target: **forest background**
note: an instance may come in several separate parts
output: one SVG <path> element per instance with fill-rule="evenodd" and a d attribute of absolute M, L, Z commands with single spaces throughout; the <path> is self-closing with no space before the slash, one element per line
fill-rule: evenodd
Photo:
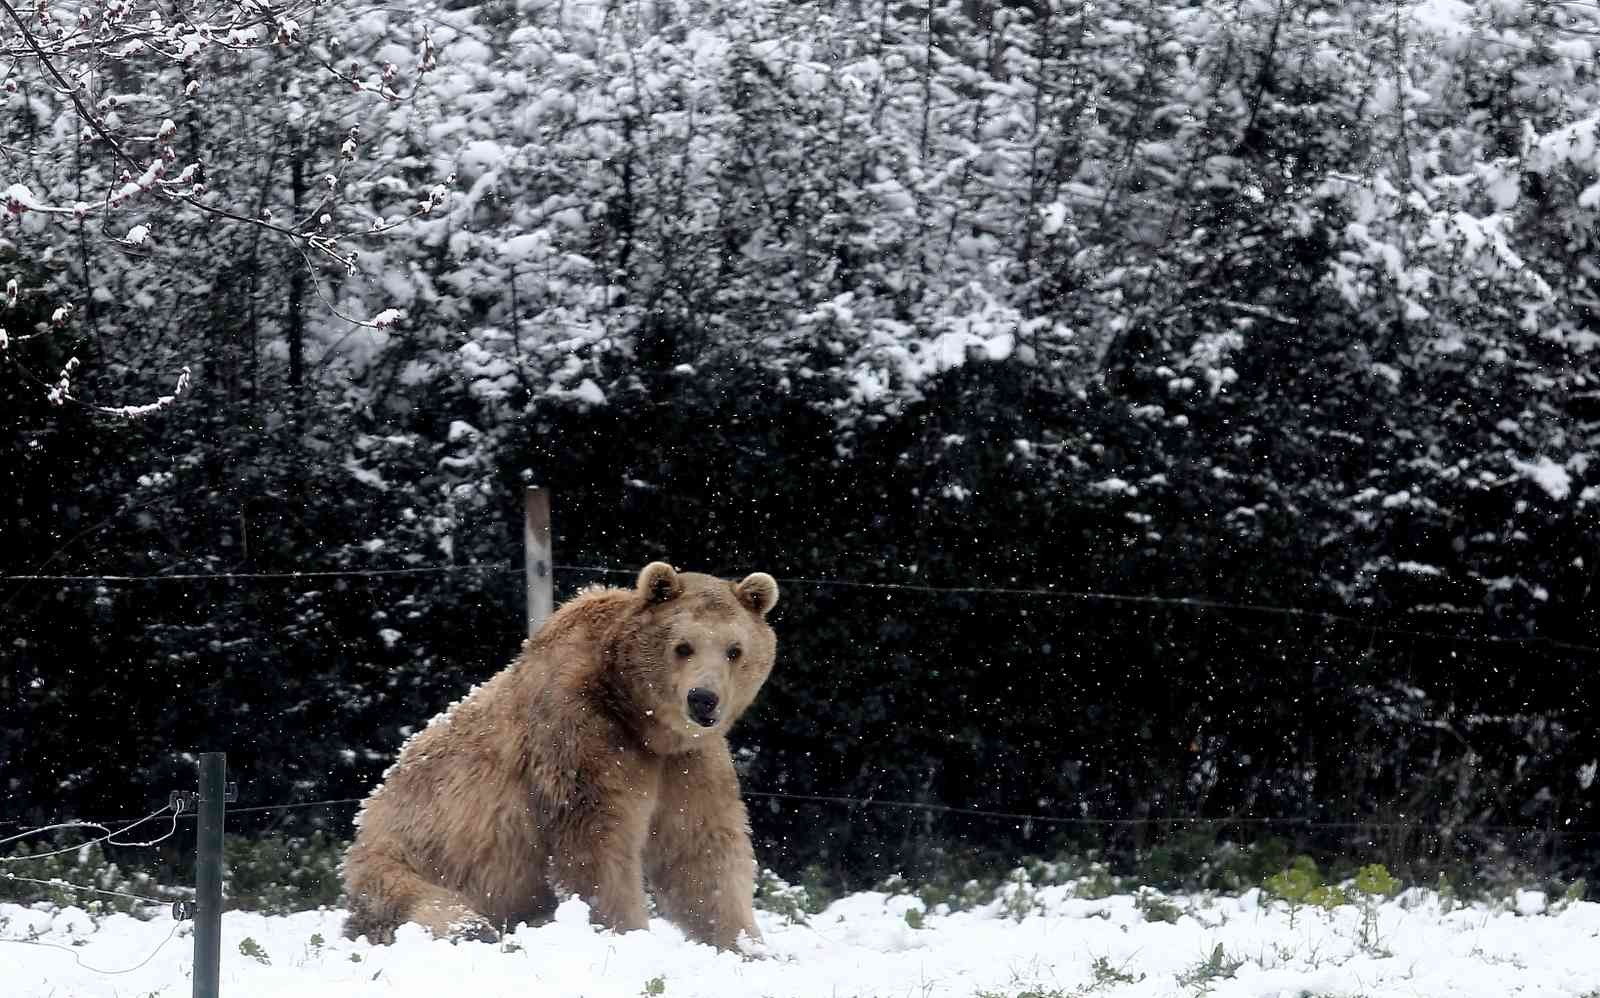
<path fill-rule="evenodd" d="M 521 490 L 532 482 L 554 493 L 558 596 L 594 581 L 627 582 L 644 562 L 781 579 L 779 669 L 735 739 L 750 791 L 910 802 L 920 809 L 753 796 L 758 854 L 779 871 L 815 866 L 848 883 L 1073 845 L 1127 858 L 1191 841 L 1288 836 L 1301 848 L 1584 869 L 1600 845 L 1595 712 L 1600 414 L 1596 208 L 1600 203 L 1600 4 L 1543 0 L 839 3 L 736 0 L 386 4 L 341 0 L 265 16 L 260 35 L 188 47 L 198 9 L 127 3 L 7 4 L 0 172 L 0 323 L 0 568 L 5 576 L 160 576 L 156 581 L 0 581 L 0 816 L 24 822 L 76 813 L 139 814 L 192 781 L 193 751 L 225 748 L 246 805 L 361 796 L 412 729 L 511 659 L 522 635 Z M 74 101 L 15 27 L 66 38 L 78 17 L 143 46 L 94 48 Z M 348 807 L 275 814 L 273 828 L 349 835 Z M 941 806 L 1071 819 L 1057 823 L 945 812 Z M 131 171 L 153 149 L 172 175 Z"/>

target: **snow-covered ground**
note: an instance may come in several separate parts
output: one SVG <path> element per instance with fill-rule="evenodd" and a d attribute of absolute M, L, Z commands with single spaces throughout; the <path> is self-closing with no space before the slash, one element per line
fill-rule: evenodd
<path fill-rule="evenodd" d="M 1265 903 L 1255 890 L 1240 897 L 1175 897 L 1177 922 L 1150 921 L 1132 894 L 1081 900 L 1067 887 L 1044 887 L 1034 897 L 1034 910 L 1019 921 L 1007 915 L 1003 901 L 962 913 L 905 917 L 922 903 L 911 897 L 864 893 L 844 898 L 803 925 L 761 912 L 766 954 L 753 960 L 688 943 L 665 921 L 623 936 L 593 930 L 581 902 L 567 902 L 552 924 L 520 930 L 502 944 L 436 942 L 408 929 L 394 946 L 370 946 L 341 938 L 341 912 L 325 911 L 282 916 L 230 913 L 223 920 L 222 994 L 228 998 L 296 998 L 553 996 L 717 996 L 848 998 L 966 996 L 1065 998 L 1072 995 L 1315 998 L 1571 996 L 1600 995 L 1600 903 L 1545 906 L 1543 895 L 1521 894 L 1515 903 L 1456 907 L 1427 892 L 1412 892 L 1376 907 L 1373 922 L 1354 904 L 1328 911 L 1300 908 L 1292 920 L 1282 902 Z M 0 937 L 36 943 L 0 942 L 0 992 L 9 998 L 188 996 L 193 952 L 189 923 L 178 927 L 165 915 L 148 922 L 117 914 L 93 921 L 82 912 L 0 905 Z"/>

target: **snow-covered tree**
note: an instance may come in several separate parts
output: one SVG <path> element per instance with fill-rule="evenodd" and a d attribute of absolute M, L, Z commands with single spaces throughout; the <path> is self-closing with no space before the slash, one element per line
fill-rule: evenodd
<path fill-rule="evenodd" d="M 1512 677 L 1513 638 L 1587 642 L 1594 620 L 1595 246 L 1600 95 L 1593 70 L 1595 5 L 1437 0 L 960 3 L 496 0 L 395 9 L 351 1 L 309 8 L 225 8 L 183 21 L 150 5 L 54 5 L 16 48 L 2 177 L 21 207 L 0 229 L 0 267 L 16 277 L 5 355 L 33 373 L 7 445 L 42 486 L 18 491 L 28 528 L 0 536 L 34 558 L 145 572 L 314 564 L 363 569 L 504 561 L 515 485 L 537 478 L 567 498 L 562 540 L 574 563 L 623 564 L 693 552 L 790 574 L 1197 599 L 1099 614 L 1063 602 L 1027 612 L 946 593 L 897 617 L 899 604 L 792 603 L 802 663 L 756 770 L 775 781 L 814 771 L 846 789 L 957 796 L 987 785 L 914 728 L 950 733 L 973 762 L 1013 776 L 967 802 L 1022 809 L 1030 793 L 1081 809 L 1339 808 L 1365 815 L 1400 802 L 1450 818 L 1571 814 L 1593 806 L 1568 790 L 1587 736 L 1551 725 L 1558 687 Z M 250 669 L 232 626 L 293 643 L 317 671 L 292 701 L 306 718 L 323 683 L 375 754 L 407 696 L 431 700 L 452 682 L 450 641 L 483 626 L 504 590 L 438 581 L 379 598 L 351 588 L 304 597 L 220 595 L 231 611 L 153 631 L 148 653 Z M 167 394 L 185 366 L 197 404 L 109 432 L 51 416 L 47 396 L 116 399 Z M 39 533 L 64 492 L 86 523 L 137 521 L 115 542 L 87 552 L 74 527 Z M 1494 746 L 1497 789 L 1460 806 L 1442 781 Z M 94 446 L 171 460 L 163 475 L 98 473 Z M 100 25 L 111 9 L 141 33 L 74 50 L 77 11 Z M 972 721 L 971 702 L 1049 704 L 1003 731 Z M 1330 728 L 1385 737 L 1355 766 L 1316 735 Z M 278 693 L 258 681 L 235 723 L 251 731 Z M 852 753 L 855 737 L 899 746 L 888 770 Z M 200 31 L 225 17 L 256 19 L 250 40 Z M 925 658 L 971 693 L 928 694 Z M 866 661 L 842 698 L 825 664 Z M 87 90 L 59 89 L 28 37 Z M 351 780 L 377 755 L 323 768 Z M 1262 618 L 1212 604 L 1305 610 Z M 96 613 L 134 615 L 126 599 L 108 594 Z M 1514 716 L 1487 709 L 1513 694 L 1530 704 Z"/>
<path fill-rule="evenodd" d="M 19 263 L 7 276 L 5 338 L 18 344 L 48 336 L 65 342 L 68 354 L 93 354 L 113 375 L 86 398 L 106 414 L 139 415 L 173 402 L 114 407 L 96 401 L 108 395 L 150 394 L 153 381 L 191 384 L 187 371 L 230 398 L 256 378 L 259 352 L 286 341 L 301 380 L 306 363 L 300 306 L 325 295 L 320 286 L 345 273 L 387 231 L 442 204 L 443 190 L 416 173 L 401 178 L 396 164 L 374 162 L 370 147 L 383 136 L 361 129 L 376 109 L 413 101 L 435 59 L 423 19 L 393 25 L 381 14 L 364 15 L 347 30 L 338 15 L 353 8 L 312 2 L 179 7 L 157 2 L 7 2 L 0 7 L 0 45 L 8 64 L 3 83 L 5 166 L 0 169 L 0 251 Z M 24 327 L 14 306 L 25 298 L 49 302 L 51 322 Z M 338 318 L 343 323 L 387 328 L 399 314 L 391 309 Z M 64 363 L 51 401 L 76 400 L 73 363 Z M 18 350 L 7 354 L 21 377 L 39 377 Z M 150 335 L 126 335 L 129 326 L 148 328 Z"/>

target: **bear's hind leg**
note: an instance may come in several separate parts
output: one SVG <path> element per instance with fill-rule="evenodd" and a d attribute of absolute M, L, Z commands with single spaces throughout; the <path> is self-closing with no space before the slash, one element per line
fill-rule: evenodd
<path fill-rule="evenodd" d="M 353 856 L 345 868 L 351 913 L 344 931 L 351 939 L 364 934 L 374 943 L 392 943 L 398 925 L 408 921 L 419 924 L 440 939 L 494 941 L 500 936 L 491 921 L 475 910 L 463 895 L 427 880 L 394 856 L 368 854 L 359 857 Z"/>

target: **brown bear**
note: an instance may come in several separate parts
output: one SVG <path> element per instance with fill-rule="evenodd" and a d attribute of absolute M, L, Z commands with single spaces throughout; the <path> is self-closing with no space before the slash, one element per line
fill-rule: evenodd
<path fill-rule="evenodd" d="M 597 922 L 618 932 L 646 927 L 648 882 L 661 912 L 694 939 L 732 950 L 740 934 L 759 940 L 752 910 L 754 863 L 747 816 L 726 739 L 728 728 L 751 703 L 773 668 L 776 641 L 766 618 L 779 592 L 772 576 L 755 572 L 736 584 L 654 562 L 642 569 L 634 589 L 591 587 L 560 607 L 525 645 L 518 660 L 467 695 L 408 741 L 381 784 L 364 803 L 343 869 L 350 910 L 346 934 L 390 943 L 399 924 L 416 921 L 438 937 L 492 939 L 506 926 L 543 920 L 571 894 L 583 897 Z"/>

